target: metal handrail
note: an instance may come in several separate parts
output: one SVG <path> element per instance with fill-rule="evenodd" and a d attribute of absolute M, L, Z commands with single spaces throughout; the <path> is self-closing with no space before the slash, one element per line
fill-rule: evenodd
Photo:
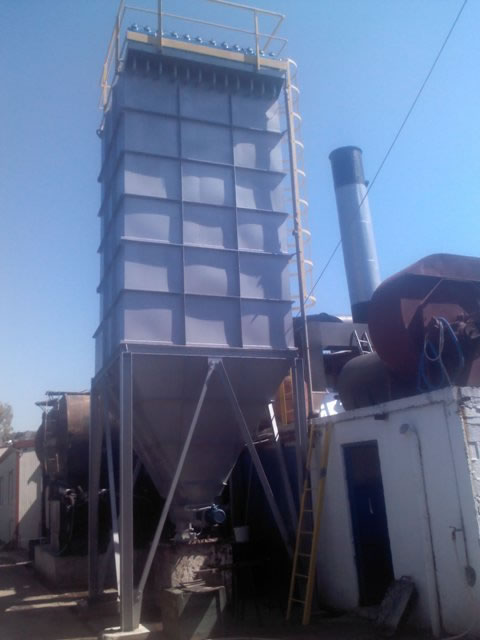
<path fill-rule="evenodd" d="M 213 3 L 248 12 L 252 14 L 254 22 L 254 29 L 250 30 L 237 27 L 231 25 L 213 22 L 201 19 L 153 9 L 126 4 L 125 0 L 121 0 L 119 6 L 104 62 L 100 79 L 101 89 L 101 95 L 100 108 L 106 109 L 109 102 L 109 96 L 113 80 L 109 83 L 113 64 L 115 76 L 122 58 L 124 46 L 120 44 L 120 36 L 125 16 L 128 11 L 139 12 L 159 17 L 157 25 L 161 25 L 164 17 L 189 23 L 205 25 L 217 29 L 222 29 L 228 32 L 242 33 L 254 38 L 255 45 L 256 68 L 260 68 L 262 63 L 261 50 L 261 41 L 265 38 L 264 51 L 274 42 L 278 45 L 277 56 L 283 51 L 288 43 L 287 39 L 276 35 L 284 19 L 284 15 L 280 13 L 232 2 L 225 0 L 205 0 Z M 275 25 L 270 33 L 262 33 L 259 28 L 259 19 L 262 15 L 277 18 Z M 162 34 L 161 30 L 155 39 L 162 43 Z"/>

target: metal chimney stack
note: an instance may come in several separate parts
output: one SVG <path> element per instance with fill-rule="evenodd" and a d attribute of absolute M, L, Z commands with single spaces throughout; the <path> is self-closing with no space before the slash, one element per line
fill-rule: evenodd
<path fill-rule="evenodd" d="M 364 176 L 361 148 L 352 146 L 337 148 L 328 156 L 331 162 L 343 249 L 343 254 L 353 318 L 354 322 L 364 323 L 368 322 L 368 306 L 373 292 L 380 283 L 378 260 L 367 194 L 367 187 Z"/>

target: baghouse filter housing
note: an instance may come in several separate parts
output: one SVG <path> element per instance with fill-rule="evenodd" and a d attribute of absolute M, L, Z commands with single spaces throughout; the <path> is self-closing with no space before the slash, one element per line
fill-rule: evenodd
<path fill-rule="evenodd" d="M 252 434 L 292 363 L 294 350 L 288 268 L 287 220 L 292 208 L 283 193 L 292 176 L 281 147 L 286 135 L 282 116 L 287 62 L 268 59 L 258 70 L 253 56 L 227 57 L 210 56 L 208 47 L 190 45 L 179 52 L 179 43 L 164 38 L 161 50 L 154 38 L 127 31 L 126 53 L 109 95 L 102 131 L 100 281 L 101 319 L 96 335 L 97 382 L 112 370 L 109 385 L 119 385 L 116 365 L 119 354 L 127 350 L 133 354 L 133 437 L 135 450 L 163 496 L 167 493 L 212 355 L 222 359 Z M 175 512 L 211 502 L 220 490 L 244 443 L 221 383 L 213 377 L 173 503 Z"/>

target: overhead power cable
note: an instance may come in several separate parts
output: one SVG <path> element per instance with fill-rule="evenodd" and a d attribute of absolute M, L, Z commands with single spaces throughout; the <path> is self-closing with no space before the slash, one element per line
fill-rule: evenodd
<path fill-rule="evenodd" d="M 464 0 L 428 72 L 415 97 L 402 122 L 385 154 L 373 178 L 370 182 L 364 196 L 358 206 L 360 208 L 374 185 L 385 164 L 416 106 L 441 56 L 461 16 L 469 0 Z M 331 253 L 321 272 L 307 296 L 306 301 L 310 299 L 322 277 L 330 264 L 342 243 L 341 238 Z"/>

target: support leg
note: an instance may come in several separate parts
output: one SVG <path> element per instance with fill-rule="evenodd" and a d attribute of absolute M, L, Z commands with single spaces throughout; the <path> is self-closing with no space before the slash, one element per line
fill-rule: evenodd
<path fill-rule="evenodd" d="M 133 631 L 136 627 L 134 623 L 133 552 L 133 472 L 132 468 L 133 460 L 133 358 L 132 353 L 121 353 L 120 360 L 120 594 L 121 628 L 123 632 Z"/>
<path fill-rule="evenodd" d="M 107 463 L 108 465 L 109 491 L 112 526 L 112 539 L 115 562 L 115 571 L 118 595 L 121 595 L 120 574 L 120 544 L 118 522 L 116 496 L 116 488 L 113 461 L 113 453 L 111 432 L 111 428 L 108 420 L 105 425 L 106 433 Z"/>
<path fill-rule="evenodd" d="M 113 513 L 112 515 L 112 537 L 111 537 L 104 557 L 99 570 L 99 586 L 101 591 L 103 591 L 105 583 L 107 572 L 114 554 L 115 567 L 118 593 L 120 596 L 120 559 L 119 546 L 118 517 L 116 525 L 113 525 Z M 133 475 L 133 486 L 134 488 L 142 466 L 140 460 L 137 460 Z M 117 537 L 114 536 L 115 529 L 117 532 Z"/>
<path fill-rule="evenodd" d="M 92 386 L 90 402 L 89 453 L 89 489 L 88 494 L 89 498 L 88 507 L 88 565 L 89 587 L 89 598 L 94 598 L 98 596 L 100 591 L 98 577 L 98 501 L 100 477 L 101 455 L 103 428 L 103 422 L 101 412 L 101 406 L 104 396 L 103 386 L 99 389 Z"/>
<path fill-rule="evenodd" d="M 288 534 L 269 482 L 262 465 L 254 444 L 247 424 L 244 417 L 222 360 L 218 360 L 217 372 L 220 376 L 228 397 L 230 401 L 236 417 L 237 422 L 248 448 L 271 510 L 275 521 L 288 553 L 291 557 L 293 553 L 288 537 Z"/>

